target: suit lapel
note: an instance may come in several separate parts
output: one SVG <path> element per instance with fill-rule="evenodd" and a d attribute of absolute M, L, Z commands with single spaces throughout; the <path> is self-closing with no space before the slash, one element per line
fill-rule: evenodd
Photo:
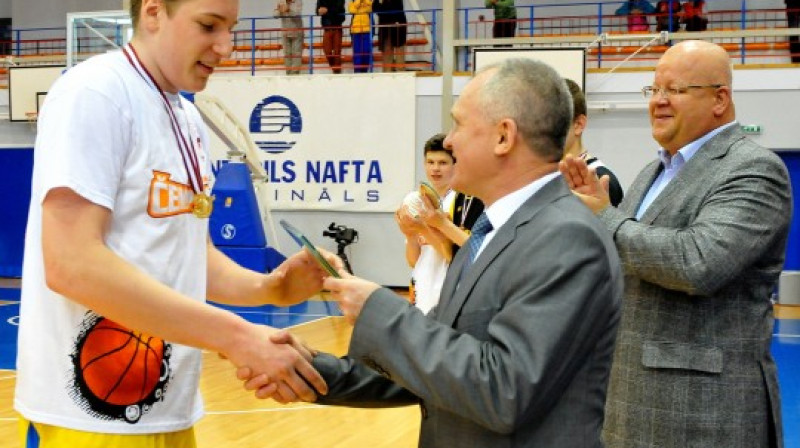
<path fill-rule="evenodd" d="M 623 199 L 623 202 L 619 205 L 620 210 L 631 216 L 635 216 L 647 192 L 661 171 L 662 166 L 660 160 L 656 160 L 647 165 L 639 176 Z M 645 181 L 638 181 L 638 179 L 644 179 Z"/>
<path fill-rule="evenodd" d="M 541 209 L 562 196 L 571 195 L 562 177 L 558 176 L 546 184 L 522 205 L 497 232 L 466 273 L 460 278 L 460 285 L 458 278 L 467 257 L 467 250 L 459 250 L 448 271 L 444 282 L 438 307 L 435 312 L 436 319 L 445 324 L 453 326 L 471 292 L 489 265 L 509 247 L 516 237 L 518 227 L 530 221 Z"/>
<path fill-rule="evenodd" d="M 676 195 L 682 195 L 686 192 L 695 190 L 695 185 L 705 182 L 704 174 L 714 167 L 709 161 L 724 156 L 732 145 L 743 137 L 737 125 L 733 125 L 705 143 L 686 164 L 651 204 L 639 222 L 650 224 L 668 207 L 675 205 L 673 200 Z"/>

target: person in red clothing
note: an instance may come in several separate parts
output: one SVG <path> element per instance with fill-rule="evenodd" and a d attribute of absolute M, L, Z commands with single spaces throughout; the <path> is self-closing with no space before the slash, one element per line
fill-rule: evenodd
<path fill-rule="evenodd" d="M 692 1 L 688 1 L 683 4 L 683 21 L 686 31 L 704 31 L 707 29 L 708 21 L 703 10 L 705 6 L 705 0 L 694 0 Z"/>
<path fill-rule="evenodd" d="M 321 18 L 321 22 L 323 29 L 323 50 L 332 72 L 332 73 L 337 74 L 341 73 L 342 56 L 341 58 L 343 34 L 342 24 L 345 19 L 345 15 L 344 0 L 317 0 L 317 13 Z"/>
<path fill-rule="evenodd" d="M 785 0 L 786 10 L 787 24 L 789 28 L 800 28 L 800 0 Z M 790 45 L 790 54 L 792 63 L 800 63 L 800 36 L 789 36 Z"/>
<path fill-rule="evenodd" d="M 656 23 L 657 21 L 656 31 L 666 31 L 675 32 L 680 30 L 681 5 L 679 0 L 661 0 L 656 5 Z"/>

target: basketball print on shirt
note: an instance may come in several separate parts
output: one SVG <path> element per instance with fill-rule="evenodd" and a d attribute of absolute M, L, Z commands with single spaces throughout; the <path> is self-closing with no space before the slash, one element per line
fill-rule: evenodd
<path fill-rule="evenodd" d="M 154 403 L 163 400 L 171 374 L 169 359 L 172 346 L 161 339 L 128 329 L 108 319 L 90 312 L 84 320 L 72 358 L 74 377 L 72 396 L 83 410 L 103 420 L 121 420 L 133 424 L 150 411 Z"/>

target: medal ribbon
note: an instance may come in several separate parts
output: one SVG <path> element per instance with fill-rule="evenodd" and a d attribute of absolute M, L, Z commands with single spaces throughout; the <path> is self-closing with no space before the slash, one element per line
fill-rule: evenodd
<path fill-rule="evenodd" d="M 195 147 L 191 139 L 190 129 L 186 129 L 190 136 L 188 144 L 185 137 L 182 132 L 172 107 L 163 90 L 156 82 L 154 78 L 142 63 L 135 50 L 132 45 L 129 44 L 122 48 L 123 53 L 136 72 L 144 81 L 158 92 L 167 113 L 170 119 L 171 127 L 189 179 L 189 183 L 194 193 L 203 193 L 204 190 L 201 173 Z M 187 128 L 189 123 L 187 114 Z"/>

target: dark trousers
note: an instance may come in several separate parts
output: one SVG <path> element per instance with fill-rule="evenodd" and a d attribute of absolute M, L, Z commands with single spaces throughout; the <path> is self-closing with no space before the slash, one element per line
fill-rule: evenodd
<path fill-rule="evenodd" d="M 341 59 L 343 31 L 341 27 L 325 27 L 323 35 L 323 51 L 331 68 L 333 73 L 341 73 L 341 67 L 342 57 Z"/>
<path fill-rule="evenodd" d="M 790 44 L 789 48 L 790 50 L 792 63 L 800 63 L 800 36 L 790 36 L 789 39 Z M 787 18 L 787 24 L 789 28 L 800 28 L 800 9 L 791 9 L 787 8 L 786 14 Z"/>
<path fill-rule="evenodd" d="M 498 38 L 515 37 L 516 28 L 517 24 L 515 19 L 499 19 L 494 22 L 493 28 L 493 37 Z"/>

